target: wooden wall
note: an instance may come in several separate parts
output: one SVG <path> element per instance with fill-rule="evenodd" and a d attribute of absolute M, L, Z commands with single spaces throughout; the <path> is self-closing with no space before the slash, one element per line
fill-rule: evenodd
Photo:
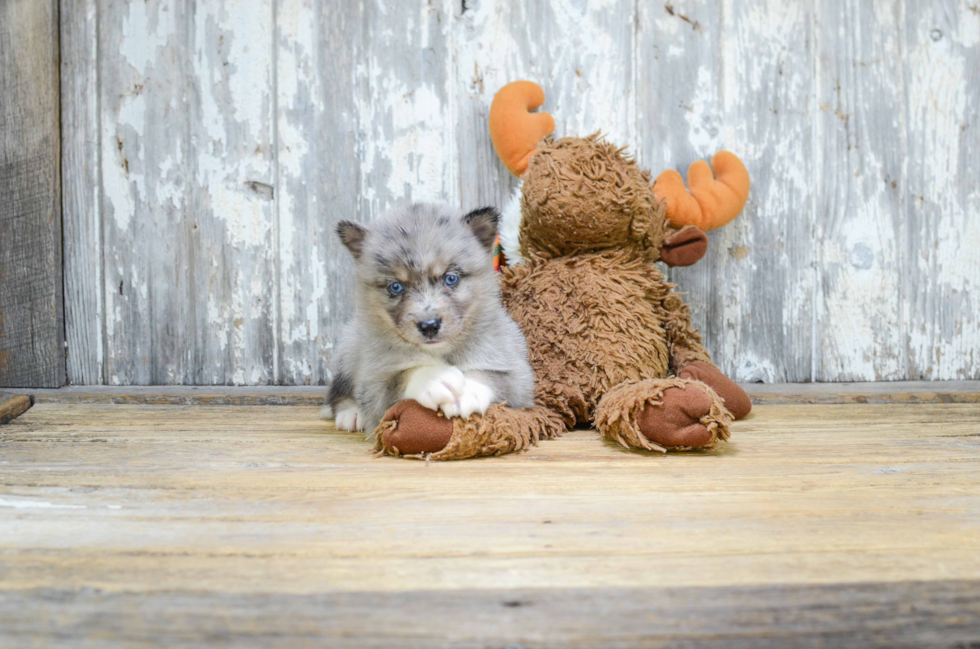
<path fill-rule="evenodd" d="M 59 129 L 58 0 L 0 0 L 0 387 L 58 387 L 66 381 L 63 316 Z"/>
<path fill-rule="evenodd" d="M 688 292 L 709 348 L 722 369 L 741 381 L 821 381 L 980 378 L 980 122 L 980 12 L 974 0 L 731 0 L 651 2 L 630 0 L 328 0 L 140 0 L 61 0 L 66 322 L 71 383 L 313 384 L 326 382 L 332 342 L 350 310 L 350 265 L 331 230 L 340 218 L 368 221 L 399 200 L 435 199 L 468 206 L 502 203 L 515 183 L 494 155 L 485 124 L 493 92 L 508 81 L 529 77 L 544 86 L 559 135 L 603 131 L 655 172 L 680 167 L 725 147 L 742 155 L 755 181 L 748 208 L 736 223 L 712 235 L 708 258 L 672 275 Z"/>

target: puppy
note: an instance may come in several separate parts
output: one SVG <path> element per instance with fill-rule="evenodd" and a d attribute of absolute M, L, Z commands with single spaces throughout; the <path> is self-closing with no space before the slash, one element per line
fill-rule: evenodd
<path fill-rule="evenodd" d="M 334 418 L 337 429 L 375 431 L 388 407 L 406 398 L 451 417 L 484 413 L 491 403 L 505 402 L 516 409 L 533 406 L 534 376 L 528 361 L 524 335 L 502 306 L 498 281 L 492 265 L 492 251 L 500 213 L 492 207 L 465 213 L 435 204 L 413 204 L 385 214 L 368 228 L 346 220 L 337 225 L 338 236 L 355 259 L 355 310 L 336 348 L 323 418 Z"/>

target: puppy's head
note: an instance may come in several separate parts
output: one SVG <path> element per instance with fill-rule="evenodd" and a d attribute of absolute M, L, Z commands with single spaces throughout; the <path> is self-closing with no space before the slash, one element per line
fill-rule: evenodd
<path fill-rule="evenodd" d="M 440 205 L 414 204 L 388 212 L 368 228 L 349 221 L 340 222 L 337 229 L 341 240 L 354 257 L 358 290 L 358 308 L 364 310 L 374 323 L 406 342 L 424 349 L 434 350 L 451 345 L 459 339 L 486 306 L 499 299 L 499 288 L 492 264 L 492 250 L 500 214 L 493 208 L 483 208 L 465 213 Z"/>

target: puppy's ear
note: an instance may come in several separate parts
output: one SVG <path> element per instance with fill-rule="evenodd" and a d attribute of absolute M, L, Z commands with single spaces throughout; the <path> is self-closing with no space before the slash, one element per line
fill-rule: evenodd
<path fill-rule="evenodd" d="M 500 213 L 495 207 L 483 207 L 472 211 L 465 215 L 463 219 L 466 224 L 470 227 L 473 233 L 483 246 L 489 250 L 492 248 L 496 239 L 498 225 L 500 218 Z"/>
<path fill-rule="evenodd" d="M 367 229 L 360 225 L 351 221 L 344 220 L 337 225 L 336 231 L 341 241 L 350 252 L 356 260 L 359 258 L 363 249 L 364 240 L 367 234 Z"/>

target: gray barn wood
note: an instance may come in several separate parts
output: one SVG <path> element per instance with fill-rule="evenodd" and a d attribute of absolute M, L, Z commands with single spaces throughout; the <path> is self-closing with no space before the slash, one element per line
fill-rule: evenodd
<path fill-rule="evenodd" d="M 59 129 L 58 0 L 7 0 L 0 4 L 0 386 L 59 386 L 65 382 L 64 327 L 62 308 L 62 268 Z"/>
<path fill-rule="evenodd" d="M 369 221 L 400 200 L 444 200 L 467 207 L 503 203 L 517 184 L 496 158 L 485 126 L 490 100 L 503 83 L 527 77 L 543 85 L 560 136 L 602 131 L 632 151 L 655 174 L 730 148 L 743 157 L 753 177 L 752 195 L 740 220 L 711 235 L 709 255 L 695 267 L 669 272 L 687 294 L 708 346 L 721 368 L 741 382 L 980 379 L 980 138 L 980 13 L 971 0 L 776 1 L 476 0 L 345 1 L 261 0 L 243 5 L 229 2 L 64 0 L 61 14 L 66 317 L 69 382 L 77 384 L 324 384 L 334 339 L 351 309 L 351 266 L 332 231 L 338 219 Z"/>

